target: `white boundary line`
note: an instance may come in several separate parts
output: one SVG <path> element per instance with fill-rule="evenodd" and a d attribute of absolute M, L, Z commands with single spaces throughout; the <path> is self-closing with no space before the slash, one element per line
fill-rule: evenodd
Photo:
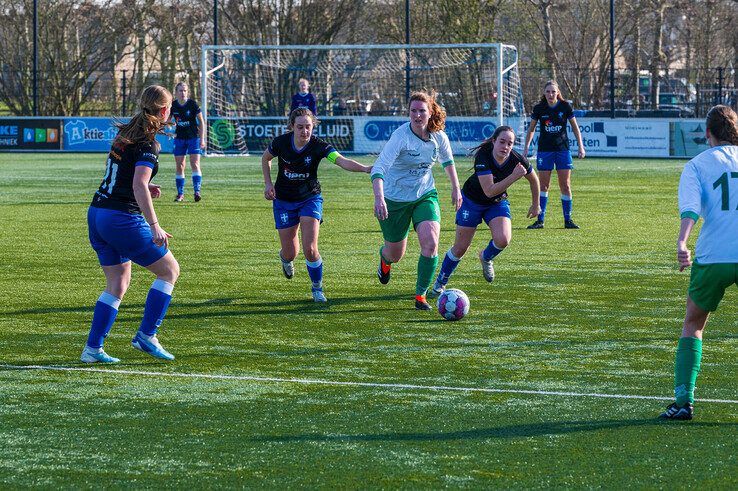
<path fill-rule="evenodd" d="M 291 383 L 298 384 L 379 388 L 388 389 L 396 389 L 482 393 L 520 394 L 535 395 L 577 397 L 671 401 L 674 397 L 619 394 L 589 393 L 558 391 L 511 389 L 423 385 L 413 384 L 346 381 L 336 381 L 316 379 L 289 378 L 189 373 L 152 372 L 133 370 L 119 370 L 111 369 L 32 365 L 22 366 L 0 364 L 0 369 L 27 370 L 44 370 L 53 371 L 132 375 L 139 375 L 157 377 L 207 379 L 216 380 Z M 738 400 L 724 399 L 696 399 L 696 402 L 709 403 L 738 404 Z"/>

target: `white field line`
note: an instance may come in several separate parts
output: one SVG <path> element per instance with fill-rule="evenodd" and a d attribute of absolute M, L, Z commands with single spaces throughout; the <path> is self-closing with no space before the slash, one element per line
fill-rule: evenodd
<path fill-rule="evenodd" d="M 315 379 L 268 377 L 215 374 L 183 373 L 152 372 L 144 371 L 74 367 L 30 365 L 12 365 L 0 364 L 0 369 L 25 370 L 37 370 L 71 372 L 80 372 L 158 377 L 239 381 L 288 383 L 297 384 L 360 387 L 408 390 L 445 391 L 475 393 L 521 394 L 532 395 L 621 399 L 672 401 L 674 397 L 624 394 L 613 394 L 536 390 L 472 387 L 442 386 L 396 383 L 363 382 L 353 381 L 338 381 Z M 738 404 L 738 399 L 696 399 L 696 402 L 707 403 Z"/>

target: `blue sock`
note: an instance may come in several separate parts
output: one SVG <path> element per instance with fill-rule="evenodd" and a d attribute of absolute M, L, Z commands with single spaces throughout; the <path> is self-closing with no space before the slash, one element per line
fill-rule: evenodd
<path fill-rule="evenodd" d="M 152 284 L 146 299 L 143 317 L 139 329 L 145 335 L 152 336 L 156 333 L 163 320 L 171 301 L 174 285 L 160 279 L 156 279 Z"/>
<path fill-rule="evenodd" d="M 497 255 L 501 253 L 503 249 L 499 248 L 495 245 L 493 240 L 490 240 L 487 247 L 483 250 L 483 258 L 488 261 L 494 259 Z"/>
<path fill-rule="evenodd" d="M 94 310 L 92 322 L 87 342 L 87 346 L 94 348 L 102 348 L 104 339 L 109 333 L 116 318 L 121 301 L 122 300 L 109 293 L 104 291 L 97 300 Z"/>
<path fill-rule="evenodd" d="M 314 289 L 322 289 L 323 265 L 322 258 L 319 257 L 316 261 L 310 261 L 306 260 L 306 264 L 309 276 L 312 282 Z"/>
<path fill-rule="evenodd" d="M 437 278 L 438 283 L 445 286 L 448 282 L 451 275 L 459 264 L 461 258 L 456 257 L 452 252 L 450 248 L 444 257 L 439 274 Z"/>
<path fill-rule="evenodd" d="M 180 195 L 184 194 L 185 179 L 184 175 L 176 175 L 175 181 L 176 183 L 177 194 Z"/>
<path fill-rule="evenodd" d="M 539 200 L 541 211 L 541 212 L 538 216 L 538 220 L 542 222 L 545 220 L 546 209 L 548 200 L 548 192 L 541 192 L 540 195 Z"/>
<path fill-rule="evenodd" d="M 563 216 L 565 221 L 571 220 L 572 204 L 572 196 L 562 195 L 561 196 Z"/>
<path fill-rule="evenodd" d="M 193 188 L 194 192 L 200 192 L 201 190 L 202 180 L 202 176 L 201 172 L 197 171 L 199 172 L 193 172 L 192 174 L 192 178 Z"/>

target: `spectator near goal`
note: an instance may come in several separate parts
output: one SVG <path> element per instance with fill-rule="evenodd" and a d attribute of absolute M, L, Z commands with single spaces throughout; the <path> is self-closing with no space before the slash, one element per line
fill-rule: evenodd
<path fill-rule="evenodd" d="M 292 96 L 290 111 L 290 115 L 295 110 L 299 108 L 306 108 L 310 110 L 313 115 L 317 116 L 316 98 L 309 90 L 310 85 L 307 79 L 301 78 L 298 82 L 299 89 L 297 93 Z"/>

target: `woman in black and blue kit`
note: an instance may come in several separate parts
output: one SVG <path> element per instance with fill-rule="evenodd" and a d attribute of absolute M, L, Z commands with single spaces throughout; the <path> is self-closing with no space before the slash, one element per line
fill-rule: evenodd
<path fill-rule="evenodd" d="M 167 89 L 160 86 L 148 86 L 140 97 L 140 110 L 128 123 L 116 125 L 119 131 L 111 146 L 104 176 L 88 210 L 88 230 L 90 243 L 95 251 L 106 278 L 106 288 L 96 302 L 89 336 L 80 361 L 87 363 L 118 363 L 119 359 L 108 355 L 103 349 L 103 343 L 115 321 L 120 303 L 131 281 L 131 260 L 156 275 L 147 297 L 140 326 L 132 341 L 132 346 L 154 357 L 173 361 L 173 356 L 162 347 L 157 338 L 157 333 L 170 303 L 174 286 L 179 274 L 179 264 L 167 247 L 170 236 L 161 226 L 154 210 L 152 198 L 157 198 L 161 195 L 160 187 L 150 182 L 158 171 L 159 146 L 155 136 L 161 133 L 169 118 L 172 96 Z"/>
<path fill-rule="evenodd" d="M 524 176 L 530 183 L 532 202 L 527 215 L 530 219 L 540 214 L 539 197 L 539 181 L 527 159 L 513 149 L 515 142 L 514 130 L 508 126 L 498 126 L 492 136 L 475 148 L 474 173 L 465 182 L 462 190 L 463 202 L 456 215 L 456 236 L 454 244 L 445 255 L 440 271 L 429 293 L 433 297 L 439 296 L 445 288 L 451 275 L 470 246 L 478 225 L 484 221 L 489 228 L 492 236 L 485 249 L 479 251 L 479 256 L 485 281 L 492 282 L 495 276 L 493 261 L 508 245 L 512 237 L 511 214 L 507 190 L 514 182 Z"/>
<path fill-rule="evenodd" d="M 526 228 L 531 229 L 542 229 L 544 225 L 551 176 L 551 172 L 556 168 L 561 197 L 564 220 L 564 227 L 568 229 L 579 229 L 571 218 L 572 210 L 571 171 L 574 167 L 569 147 L 569 141 L 567 131 L 567 122 L 570 123 L 578 145 L 578 158 L 583 159 L 585 155 L 581 133 L 573 113 L 573 108 L 561 95 L 558 85 L 555 81 L 551 80 L 545 84 L 543 97 L 533 108 L 530 125 L 526 137 L 523 155 L 527 157 L 530 144 L 534 134 L 540 120 L 540 133 L 538 142 L 537 161 L 537 169 L 540 175 L 540 200 L 541 212 L 536 221 Z"/>
<path fill-rule="evenodd" d="M 202 174 L 200 166 L 201 153 L 206 149 L 205 126 L 204 118 L 198 104 L 192 99 L 188 98 L 188 86 L 183 82 L 179 82 L 174 89 L 176 98 L 172 104 L 171 117 L 176 126 L 173 151 L 176 167 L 176 181 L 177 194 L 174 201 L 179 202 L 184 201 L 185 171 L 185 157 L 189 152 L 194 196 L 194 201 L 199 202 L 201 198 Z"/>
<path fill-rule="evenodd" d="M 284 276 L 289 279 L 294 275 L 294 260 L 299 251 L 298 227 L 301 231 L 303 251 L 305 256 L 307 269 L 312 283 L 312 294 L 314 302 L 327 302 L 323 289 L 323 263 L 318 248 L 318 236 L 323 213 L 321 187 L 317 177 L 317 169 L 321 160 L 325 159 L 348 171 L 369 173 L 371 168 L 341 155 L 328 143 L 313 135 L 313 130 L 318 121 L 314 114 L 307 108 L 298 108 L 291 112 L 287 133 L 274 138 L 262 157 L 262 168 L 265 184 L 264 197 L 273 202 L 273 214 L 281 245 L 279 254 Z M 271 161 L 278 157 L 278 176 L 274 184 L 271 175 Z"/>

